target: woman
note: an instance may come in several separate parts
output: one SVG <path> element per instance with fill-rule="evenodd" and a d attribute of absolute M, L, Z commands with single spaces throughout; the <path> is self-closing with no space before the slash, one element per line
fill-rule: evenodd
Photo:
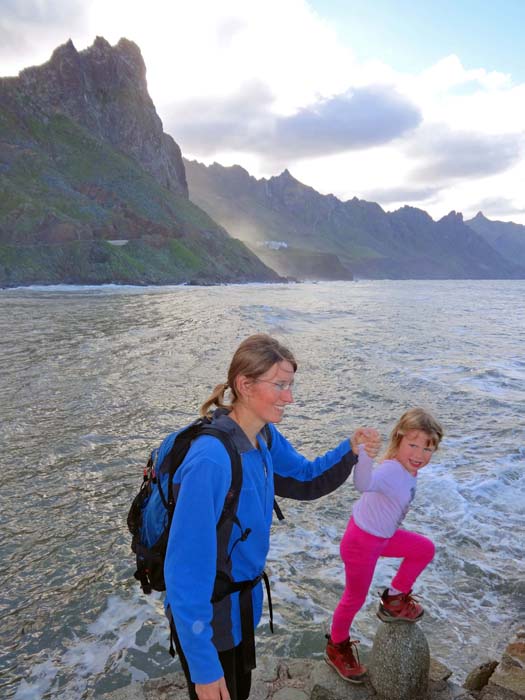
<path fill-rule="evenodd" d="M 250 646 L 253 638 L 253 627 L 260 621 L 262 605 L 262 587 L 260 581 L 268 553 L 274 494 L 301 500 L 311 500 L 330 493 L 345 481 L 357 459 L 348 438 L 326 454 L 311 461 L 299 454 L 274 426 L 282 420 L 285 407 L 293 401 L 292 390 L 297 363 L 292 353 L 271 336 L 257 333 L 243 341 L 232 358 L 226 383 L 218 385 L 201 408 L 201 415 L 211 415 L 213 427 L 225 431 L 241 455 L 243 479 L 235 518 L 224 527 L 217 527 L 231 485 L 232 471 L 229 455 L 221 441 L 208 434 L 195 440 L 174 479 L 175 508 L 165 562 L 166 604 L 175 643 L 193 700 L 245 700 L 249 695 L 251 680 Z M 214 594 L 217 572 L 236 582 L 250 583 L 249 591 L 234 592 L 219 599 Z M 379 447 L 379 436 L 375 430 L 358 429 L 352 438 L 361 441 L 371 457 L 376 457 Z M 231 403 L 225 401 L 226 390 L 231 393 Z"/>

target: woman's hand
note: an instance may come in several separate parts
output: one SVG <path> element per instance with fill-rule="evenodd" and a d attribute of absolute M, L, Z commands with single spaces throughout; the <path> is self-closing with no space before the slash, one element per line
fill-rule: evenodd
<path fill-rule="evenodd" d="M 206 684 L 195 684 L 195 690 L 198 696 L 199 700 L 230 700 L 230 695 L 225 682 L 225 678 L 221 677 L 219 680 Z"/>
<path fill-rule="evenodd" d="M 359 452 L 359 445 L 363 445 L 367 454 L 371 459 L 375 459 L 379 452 L 381 444 L 381 439 L 379 433 L 376 429 L 359 427 L 354 433 L 351 439 L 352 450 L 356 456 Z"/>

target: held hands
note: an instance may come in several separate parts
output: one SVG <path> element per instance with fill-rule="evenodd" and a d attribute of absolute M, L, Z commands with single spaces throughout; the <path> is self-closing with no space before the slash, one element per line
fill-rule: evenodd
<path fill-rule="evenodd" d="M 381 444 L 381 439 L 377 430 L 372 428 L 367 428 L 359 427 L 354 433 L 351 439 L 352 450 L 357 456 L 359 452 L 359 445 L 363 445 L 367 454 L 371 459 L 375 459 L 379 452 Z"/>
<path fill-rule="evenodd" d="M 221 676 L 221 678 L 213 682 L 205 684 L 195 684 L 195 690 L 199 699 L 200 700 L 230 700 L 230 695 L 226 685 L 225 678 Z"/>

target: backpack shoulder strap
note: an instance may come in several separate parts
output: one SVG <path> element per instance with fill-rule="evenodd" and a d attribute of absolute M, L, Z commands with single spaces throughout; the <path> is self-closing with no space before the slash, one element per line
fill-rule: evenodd
<path fill-rule="evenodd" d="M 193 440 L 200 435 L 205 425 L 203 419 L 199 419 L 182 430 L 177 434 L 169 451 L 165 456 L 158 468 L 157 477 L 157 484 L 160 496 L 164 506 L 168 511 L 171 517 L 174 507 L 174 501 L 172 485 L 175 472 L 182 463 L 190 447 Z M 168 473 L 168 486 L 166 496 L 162 491 L 160 475 L 164 473 Z"/>
<path fill-rule="evenodd" d="M 221 441 L 227 451 L 230 458 L 232 475 L 230 488 L 227 494 L 223 510 L 217 527 L 220 527 L 225 520 L 234 517 L 242 485 L 243 478 L 241 457 L 232 440 L 227 433 L 213 426 L 205 419 L 199 419 L 177 434 L 171 449 L 164 459 L 159 472 L 169 473 L 167 495 L 167 499 L 163 494 L 159 479 L 158 483 L 160 495 L 171 517 L 174 509 L 173 482 L 174 474 L 183 461 L 193 441 L 198 437 L 205 434 L 210 435 Z"/>
<path fill-rule="evenodd" d="M 234 518 L 241 489 L 243 478 L 242 463 L 240 455 L 228 433 L 208 425 L 202 428 L 200 434 L 206 434 L 214 436 L 221 441 L 227 451 L 230 458 L 232 475 L 230 488 L 226 496 L 222 513 L 217 526 L 218 530 L 227 519 Z"/>

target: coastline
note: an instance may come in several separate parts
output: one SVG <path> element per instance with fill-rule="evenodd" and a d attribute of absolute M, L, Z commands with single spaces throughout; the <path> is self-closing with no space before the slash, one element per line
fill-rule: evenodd
<path fill-rule="evenodd" d="M 377 700 L 378 696 L 368 674 L 363 684 L 357 685 L 345 682 L 323 660 L 279 658 L 268 656 L 261 656 L 252 675 L 252 686 L 250 697 L 255 700 Z M 430 662 L 428 689 L 424 700 L 522 700 L 525 696 L 525 629 L 522 629 L 508 644 L 500 659 L 481 663 L 469 673 L 462 685 L 457 684 L 451 671 L 443 664 L 431 657 Z M 93 700 L 187 700 L 187 689 L 183 673 L 177 672 L 152 680 L 137 682 L 110 692 L 93 696 Z M 363 649 L 361 656 L 366 665 L 370 660 L 370 649 Z"/>
<path fill-rule="evenodd" d="M 378 697 L 369 679 L 359 686 L 344 681 L 323 660 L 279 658 L 263 656 L 257 659 L 257 667 L 252 674 L 251 700 L 371 700 Z M 187 700 L 188 694 L 183 672 L 177 672 L 154 680 L 136 683 L 102 695 L 95 695 L 93 700 Z M 438 662 L 433 662 L 431 668 L 428 700 L 474 700 L 475 696 L 468 694 L 459 686 L 449 681 L 450 671 Z"/>

